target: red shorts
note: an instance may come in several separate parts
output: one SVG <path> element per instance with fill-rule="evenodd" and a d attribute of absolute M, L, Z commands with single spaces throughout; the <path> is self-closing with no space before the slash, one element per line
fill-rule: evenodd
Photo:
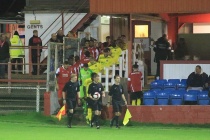
<path fill-rule="evenodd" d="M 62 95 L 63 89 L 65 85 L 66 84 L 60 84 L 58 85 L 59 89 L 57 93 L 58 93 L 58 98 L 60 98 L 60 100 L 63 96 Z"/>

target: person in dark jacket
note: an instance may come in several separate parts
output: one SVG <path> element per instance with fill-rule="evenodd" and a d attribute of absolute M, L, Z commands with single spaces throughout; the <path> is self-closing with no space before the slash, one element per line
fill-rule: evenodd
<path fill-rule="evenodd" d="M 39 49 L 39 46 L 42 46 L 42 41 L 40 37 L 38 37 L 38 31 L 36 30 L 33 31 L 33 35 L 29 40 L 29 46 L 37 46 L 36 50 L 34 47 L 32 50 L 32 55 L 31 53 L 32 57 L 31 55 L 32 59 L 32 63 L 36 63 L 33 65 L 33 73 L 31 74 L 36 75 L 37 75 L 37 70 L 38 72 L 37 68 L 37 64 L 41 54 L 42 50 L 43 49 Z"/>
<path fill-rule="evenodd" d="M 5 66 L 6 66 L 5 64 L 1 64 L 2 63 L 7 63 L 7 59 L 8 61 L 10 57 L 9 50 L 9 44 L 6 40 L 6 34 L 3 34 L 0 38 L 1 41 L 0 48 L 0 79 L 5 79 Z"/>
<path fill-rule="evenodd" d="M 178 60 L 183 60 L 184 58 L 188 53 L 188 49 L 186 45 L 185 40 L 184 38 L 180 38 L 178 43 L 177 44 L 177 48 L 175 50 L 175 58 Z"/>
<path fill-rule="evenodd" d="M 200 65 L 197 65 L 195 69 L 195 72 L 193 72 L 188 76 L 187 83 L 187 87 L 188 89 L 192 87 L 202 87 L 204 91 L 205 90 L 208 90 L 208 75 L 204 72 L 202 70 Z"/>
<path fill-rule="evenodd" d="M 57 38 L 59 41 L 59 43 L 63 43 L 63 38 L 65 37 L 63 31 L 64 30 L 59 30 L 57 33 Z"/>
<path fill-rule="evenodd" d="M 168 56 L 168 52 L 170 45 L 167 39 L 167 35 L 166 34 L 162 34 L 164 35 L 158 39 L 155 43 L 156 47 L 154 47 L 155 55 L 154 62 L 158 63 L 157 64 L 156 77 L 160 76 L 160 60 L 167 60 Z"/>
<path fill-rule="evenodd" d="M 58 41 L 56 33 L 52 33 L 51 35 L 50 42 L 59 43 L 59 39 Z"/>

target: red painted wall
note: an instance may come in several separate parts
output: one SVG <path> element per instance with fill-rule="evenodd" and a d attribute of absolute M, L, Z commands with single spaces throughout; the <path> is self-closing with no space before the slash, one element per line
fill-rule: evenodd
<path fill-rule="evenodd" d="M 154 123 L 173 124 L 209 124 L 210 122 L 210 106 L 189 105 L 188 105 L 185 105 L 181 106 L 128 106 L 128 108 L 130 111 L 132 115 L 131 121 L 141 122 L 146 123 Z M 107 109 L 106 117 L 109 119 L 111 119 L 113 115 L 111 106 L 110 108 Z M 123 112 L 121 118 L 122 120 L 123 118 L 125 113 L 125 109 L 124 107 Z M 105 114 L 104 112 L 103 116 Z"/>

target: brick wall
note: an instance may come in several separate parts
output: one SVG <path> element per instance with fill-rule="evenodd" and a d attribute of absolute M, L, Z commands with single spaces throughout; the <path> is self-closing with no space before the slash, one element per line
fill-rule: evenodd
<path fill-rule="evenodd" d="M 148 123 L 158 123 L 169 124 L 167 123 L 176 124 L 210 124 L 210 106 L 187 105 L 186 105 L 182 106 L 128 106 L 128 108 L 130 111 L 132 115 L 131 121 L 134 121 Z M 104 108 L 104 111 L 102 115 L 103 117 L 108 119 L 112 118 L 113 114 L 112 111 L 112 107 L 108 108 Z M 125 111 L 127 109 L 123 108 L 121 119 L 124 117 Z"/>

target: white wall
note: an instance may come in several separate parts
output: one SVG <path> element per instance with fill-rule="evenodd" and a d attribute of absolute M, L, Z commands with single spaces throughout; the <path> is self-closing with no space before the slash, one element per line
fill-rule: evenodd
<path fill-rule="evenodd" d="M 208 74 L 206 75 L 210 75 L 210 70 L 209 72 L 210 66 L 210 64 L 202 64 L 198 62 L 197 64 L 192 64 L 188 63 L 184 64 L 164 64 L 163 67 L 163 79 L 187 79 L 190 74 L 195 71 L 195 67 L 198 65 L 200 65 L 203 71 L 204 72 Z"/>
<path fill-rule="evenodd" d="M 40 36 L 55 20 L 60 14 L 61 13 L 35 13 L 35 16 L 34 15 L 33 13 L 25 13 L 25 45 L 28 46 L 28 42 L 29 40 L 33 35 L 33 30 L 38 30 L 38 35 Z M 64 24 L 71 16 L 71 18 L 68 22 L 64 27 L 64 34 L 66 35 L 68 32 L 69 31 L 74 28 L 77 23 L 87 14 L 85 13 L 75 13 L 73 16 L 73 13 L 64 13 Z M 51 37 L 52 32 L 53 33 L 56 33 L 62 26 L 62 16 L 60 16 L 56 22 L 47 30 L 41 38 L 42 40 L 43 45 L 45 45 Z M 42 27 L 40 26 L 36 28 L 29 28 L 27 27 L 31 26 L 30 21 L 35 19 L 35 17 L 36 15 L 36 20 L 40 20 Z M 47 51 L 43 51 L 41 59 L 47 56 Z M 26 63 L 30 62 L 29 61 L 28 57 L 28 51 L 25 52 L 26 59 Z M 26 69 L 26 72 L 28 72 L 29 67 L 27 65 Z"/>
<path fill-rule="evenodd" d="M 163 32 L 162 26 L 162 22 L 160 21 L 151 21 L 151 38 L 152 38 L 156 41 L 158 38 L 162 36 L 162 30 Z M 154 75 L 156 74 L 156 70 L 157 66 L 155 62 L 154 61 L 155 51 L 154 53 L 153 49 L 151 49 L 151 74 Z"/>
<path fill-rule="evenodd" d="M 193 23 L 193 32 L 194 34 L 199 33 L 210 33 L 210 23 Z"/>

